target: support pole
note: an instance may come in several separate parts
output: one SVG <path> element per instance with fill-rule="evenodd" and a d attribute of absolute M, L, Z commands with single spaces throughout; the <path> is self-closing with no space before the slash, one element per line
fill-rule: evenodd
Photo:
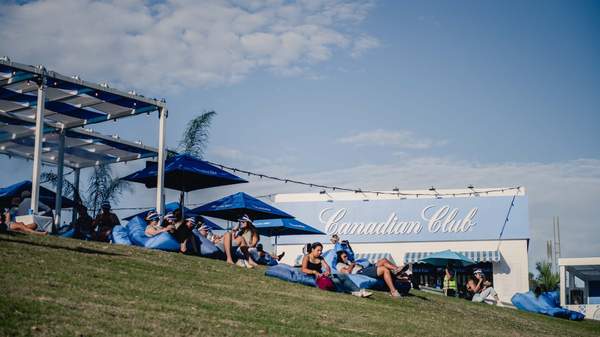
<path fill-rule="evenodd" d="M 79 192 L 80 170 L 79 168 L 78 168 L 74 170 L 74 181 L 73 179 L 74 190 L 73 194 L 75 203 L 76 203 L 76 207 L 81 201 L 81 200 Z M 72 217 L 72 222 L 76 222 L 78 215 L 78 210 L 75 208 L 73 208 Z"/>
<path fill-rule="evenodd" d="M 166 153 L 165 139 L 166 129 L 166 121 L 168 112 L 165 106 L 159 109 L 159 138 L 158 161 L 157 183 L 156 196 L 156 208 L 157 212 L 160 216 L 160 222 L 161 224 L 164 214 L 164 173 Z"/>
<path fill-rule="evenodd" d="M 39 197 L 40 178 L 41 170 L 41 158 L 44 123 L 46 88 L 46 79 L 43 74 L 38 85 L 37 96 L 36 119 L 35 132 L 34 155 L 33 161 L 32 184 L 30 212 L 34 214 L 38 213 Z M 45 71 L 42 67 L 42 70 L 45 74 Z"/>
<path fill-rule="evenodd" d="M 56 214 L 55 215 L 54 227 L 52 230 L 54 233 L 54 229 L 60 227 L 61 221 L 62 200 L 62 196 L 64 175 L 64 155 L 65 137 L 65 133 L 63 129 L 59 133 L 59 144 L 58 148 L 57 169 L 57 175 L 58 179 L 56 188 L 55 209 Z"/>
<path fill-rule="evenodd" d="M 565 266 L 560 266 L 559 269 L 560 290 L 560 305 L 564 307 L 566 304 L 566 300 L 567 296 L 566 295 L 566 278 L 565 276 L 566 270 Z M 572 287 L 572 285 L 569 286 Z"/>

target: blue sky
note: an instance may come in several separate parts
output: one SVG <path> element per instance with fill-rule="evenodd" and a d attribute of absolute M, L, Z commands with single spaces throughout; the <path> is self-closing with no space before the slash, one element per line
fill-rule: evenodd
<path fill-rule="evenodd" d="M 600 4 L 596 1 L 355 1 L 230 1 L 104 2 L 59 0 L 28 3 L 24 6 L 0 5 L 0 24 L 6 24 L 1 36 L 0 53 L 20 62 L 43 65 L 66 74 L 77 73 L 88 81 L 107 81 L 120 89 L 134 88 L 145 95 L 166 98 L 170 107 L 168 145 L 174 147 L 187 120 L 200 111 L 217 110 L 206 155 L 210 160 L 273 174 L 366 189 L 417 188 L 460 188 L 472 183 L 478 186 L 527 186 L 533 239 L 530 253 L 532 262 L 545 254 L 545 240 L 551 239 L 552 216 L 560 215 L 563 226 L 563 251 L 568 257 L 600 254 L 597 205 L 600 201 L 600 43 Z M 156 117 L 141 117 L 95 128 L 155 145 Z M 256 194 L 285 191 L 302 192 L 307 189 L 256 182 L 242 188 Z M 226 189 L 193 193 L 191 199 L 199 203 L 235 190 Z M 136 187 L 136 202 L 125 200 L 126 205 L 152 204 L 153 194 Z M 141 163 L 117 168 L 118 172 L 129 172 Z M 27 168 L 27 163 L 12 160 L 9 165 Z M 152 127 L 139 128 L 140 121 Z M 27 169 L 18 178 L 27 178 Z"/>

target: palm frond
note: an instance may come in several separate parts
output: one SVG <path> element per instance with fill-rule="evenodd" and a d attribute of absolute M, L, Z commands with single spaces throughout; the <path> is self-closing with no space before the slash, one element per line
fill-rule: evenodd
<path fill-rule="evenodd" d="M 216 114 L 215 110 L 214 111 L 205 112 L 193 119 L 189 121 L 179 144 L 179 151 L 183 153 L 189 154 L 197 157 L 202 158 L 208 140 L 209 130 L 212 120 Z"/>
<path fill-rule="evenodd" d="M 50 171 L 46 171 L 41 173 L 40 178 L 43 184 L 47 183 L 56 188 L 58 184 L 58 174 Z M 68 198 L 72 198 L 76 189 L 75 190 L 75 186 L 63 176 L 63 190 L 62 195 Z"/>

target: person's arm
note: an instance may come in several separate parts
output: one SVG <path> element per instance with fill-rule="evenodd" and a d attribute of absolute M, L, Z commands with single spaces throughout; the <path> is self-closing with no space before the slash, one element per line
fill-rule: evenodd
<path fill-rule="evenodd" d="M 257 232 L 253 232 L 251 238 L 251 242 L 249 243 L 249 247 L 254 248 L 255 248 L 259 241 L 259 236 Z"/>
<path fill-rule="evenodd" d="M 445 270 L 445 278 L 449 280 L 450 278 L 451 280 L 451 276 L 447 267 Z"/>
<path fill-rule="evenodd" d="M 329 276 L 331 273 L 331 269 L 330 267 L 324 259 L 321 259 L 322 266 L 325 270 L 324 276 Z"/>
<path fill-rule="evenodd" d="M 479 277 L 478 276 L 478 281 L 476 285 L 473 289 L 474 292 L 478 292 L 480 291 L 483 280 L 483 278 Z"/>
<path fill-rule="evenodd" d="M 187 251 L 187 243 L 188 239 L 185 239 L 180 245 L 180 253 L 186 253 Z"/>
<path fill-rule="evenodd" d="M 308 268 L 308 259 L 309 259 L 308 255 L 305 255 L 303 258 L 302 262 L 301 271 L 306 274 L 310 275 L 314 275 L 318 278 L 321 274 L 319 272 L 309 269 Z"/>
<path fill-rule="evenodd" d="M 350 274 L 354 268 L 355 264 L 353 263 L 346 267 L 342 267 L 341 265 L 346 265 L 342 263 L 338 263 L 337 266 L 337 270 L 343 273 Z"/>

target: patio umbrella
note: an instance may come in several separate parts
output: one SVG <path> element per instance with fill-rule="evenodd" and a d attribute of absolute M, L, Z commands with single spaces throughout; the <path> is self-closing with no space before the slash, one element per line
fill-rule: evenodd
<path fill-rule="evenodd" d="M 206 225 L 212 230 L 222 230 L 224 229 L 212 221 L 204 217 L 200 216 L 205 225 Z M 145 218 L 147 214 L 151 211 L 155 211 L 155 207 L 142 212 L 134 214 L 122 219 L 128 221 L 132 219 L 137 216 Z M 165 212 L 172 212 L 180 208 L 180 202 L 172 202 L 165 205 Z M 184 207 L 184 212 L 186 215 L 186 217 L 194 217 L 198 215 L 186 207 Z"/>
<path fill-rule="evenodd" d="M 446 266 L 449 262 L 456 266 L 466 266 L 471 265 L 476 263 L 464 255 L 460 253 L 449 250 L 445 250 L 440 252 L 434 253 L 418 261 L 424 263 L 428 263 L 435 266 L 441 267 Z"/>
<path fill-rule="evenodd" d="M 291 235 L 326 235 L 319 230 L 292 218 L 283 218 L 281 219 L 276 219 L 258 220 L 253 222 L 260 235 L 271 237 L 275 236 L 275 255 L 277 252 L 277 242 L 278 236 Z"/>
<path fill-rule="evenodd" d="M 23 191 L 27 191 L 31 192 L 32 188 L 32 184 L 31 181 L 25 180 L 17 183 L 0 189 L 0 207 L 5 208 L 10 206 L 13 197 L 20 197 Z M 54 209 L 56 195 L 55 192 L 41 186 L 40 187 L 40 196 L 39 200 L 46 205 L 53 209 Z M 65 197 L 62 197 L 62 208 L 71 208 L 75 205 L 74 201 Z"/>
<path fill-rule="evenodd" d="M 164 186 L 167 188 L 181 191 L 180 200 L 182 206 L 184 202 L 184 193 L 191 191 L 219 186 L 241 183 L 246 183 L 247 181 L 230 173 L 192 156 L 185 154 L 181 154 L 165 160 L 164 181 Z M 145 168 L 121 179 L 134 182 L 142 183 L 148 188 L 155 188 L 157 184 L 158 166 L 156 162 L 147 162 Z M 185 213 L 184 208 L 181 212 Z"/>
<path fill-rule="evenodd" d="M 245 214 L 249 216 L 253 220 L 283 218 L 294 218 L 291 215 L 245 193 L 241 192 L 225 197 L 198 207 L 191 211 L 199 214 L 230 221 L 236 221 Z"/>

